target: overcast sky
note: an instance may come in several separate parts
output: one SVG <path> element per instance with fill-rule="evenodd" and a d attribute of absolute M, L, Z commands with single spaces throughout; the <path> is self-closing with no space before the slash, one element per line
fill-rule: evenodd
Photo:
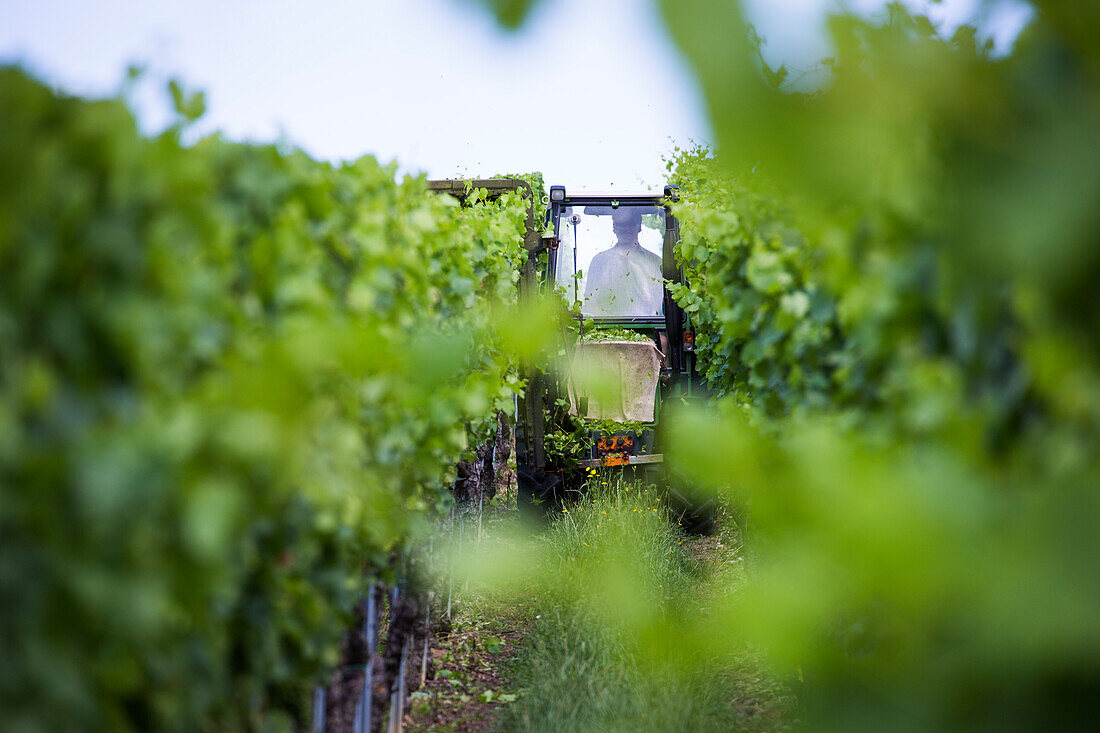
<path fill-rule="evenodd" d="M 547 181 L 575 188 L 628 189 L 662 185 L 663 159 L 675 144 L 710 141 L 710 133 L 698 87 L 662 28 L 654 0 L 545 0 L 520 32 L 502 32 L 480 7 L 457 0 L 189 0 L 185 3 L 150 0 L 0 0 L 0 62 L 21 64 L 67 92 L 105 96 L 119 89 L 127 66 L 137 62 L 148 69 L 135 101 L 145 128 L 156 131 L 168 119 L 164 81 L 174 76 L 208 95 L 204 130 L 220 129 L 233 139 L 287 140 L 324 159 L 350 159 L 368 153 L 438 178 L 542 170 Z M 767 41 L 768 59 L 806 70 L 829 51 L 820 31 L 824 14 L 842 3 L 837 0 L 746 0 L 747 12 Z M 1028 18 L 1025 6 L 1012 0 L 981 24 L 1004 47 Z M 949 28 L 980 16 L 981 0 L 947 0 L 931 7 L 932 16 Z M 844 5 L 865 12 L 880 10 L 884 0 L 848 0 Z M 912 0 L 913 7 L 930 8 L 927 0 Z"/>

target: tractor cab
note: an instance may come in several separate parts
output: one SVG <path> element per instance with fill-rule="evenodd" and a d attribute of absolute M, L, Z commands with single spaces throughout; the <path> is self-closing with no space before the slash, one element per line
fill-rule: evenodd
<path fill-rule="evenodd" d="M 662 267 L 666 211 L 647 199 L 637 204 L 623 204 L 620 200 L 618 206 L 586 205 L 561 206 L 555 217 L 557 248 L 550 264 L 554 282 L 565 290 L 567 297 L 580 304 L 581 315 L 595 319 L 657 324 L 664 320 L 664 277 Z"/>

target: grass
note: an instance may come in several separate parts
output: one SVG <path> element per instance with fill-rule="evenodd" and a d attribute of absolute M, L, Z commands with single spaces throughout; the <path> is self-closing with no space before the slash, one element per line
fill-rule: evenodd
<path fill-rule="evenodd" d="M 632 655 L 606 633 L 585 629 L 579 633 L 570 614 L 553 614 L 532 629 L 510 673 L 511 686 L 522 691 L 516 704 L 501 711 L 497 729 L 507 731 L 647 731 L 719 731 L 774 728 L 779 719 L 773 710 L 762 716 L 755 700 L 780 695 L 736 664 L 699 666 L 687 674 L 675 669 L 659 671 Z"/>
<path fill-rule="evenodd" d="M 655 488 L 622 480 L 622 473 L 591 474 L 587 499 L 566 507 L 542 534 L 505 543 L 513 565 L 467 599 L 469 613 L 527 619 L 529 625 L 505 675 L 505 686 L 518 695 L 515 701 L 498 709 L 498 729 L 508 731 L 735 730 L 783 727 L 790 696 L 761 670 L 750 651 L 731 656 L 709 653 L 704 633 L 708 608 L 734 587 L 744 571 L 732 522 L 712 538 L 694 539 L 683 534 Z"/>

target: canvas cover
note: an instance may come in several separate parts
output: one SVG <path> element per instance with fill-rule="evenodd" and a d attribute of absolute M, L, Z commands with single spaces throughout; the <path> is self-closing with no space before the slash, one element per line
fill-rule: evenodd
<path fill-rule="evenodd" d="M 588 398 L 588 410 L 585 417 L 623 421 L 653 422 L 655 415 L 656 390 L 660 372 L 660 353 L 653 343 L 618 341 L 593 341 L 579 343 L 573 359 L 572 378 L 568 384 L 571 414 L 577 415 L 577 393 Z"/>

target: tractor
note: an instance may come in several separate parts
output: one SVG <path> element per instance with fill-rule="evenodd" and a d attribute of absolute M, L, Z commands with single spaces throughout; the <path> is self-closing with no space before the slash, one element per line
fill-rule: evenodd
<path fill-rule="evenodd" d="M 471 181 L 431 181 L 431 189 L 461 197 L 474 187 L 485 189 L 490 198 L 512 190 L 524 191 L 529 200 L 525 244 L 528 255 L 519 281 L 519 301 L 530 303 L 539 298 L 559 298 L 563 306 L 560 358 L 546 363 L 524 365 L 525 390 L 516 402 L 515 429 L 519 506 L 524 516 L 536 522 L 572 498 L 578 498 L 589 469 L 624 471 L 667 490 L 685 528 L 704 533 L 713 529 L 714 503 L 701 500 L 665 463 L 664 451 L 668 409 L 675 403 L 702 399 L 706 393 L 695 368 L 694 335 L 688 316 L 672 298 L 665 284 L 682 282 L 683 275 L 673 255 L 680 228 L 669 206 L 679 199 L 677 186 L 665 186 L 662 192 L 618 193 L 572 193 L 562 186 L 551 186 L 540 211 L 531 186 L 520 179 L 490 179 Z"/>

